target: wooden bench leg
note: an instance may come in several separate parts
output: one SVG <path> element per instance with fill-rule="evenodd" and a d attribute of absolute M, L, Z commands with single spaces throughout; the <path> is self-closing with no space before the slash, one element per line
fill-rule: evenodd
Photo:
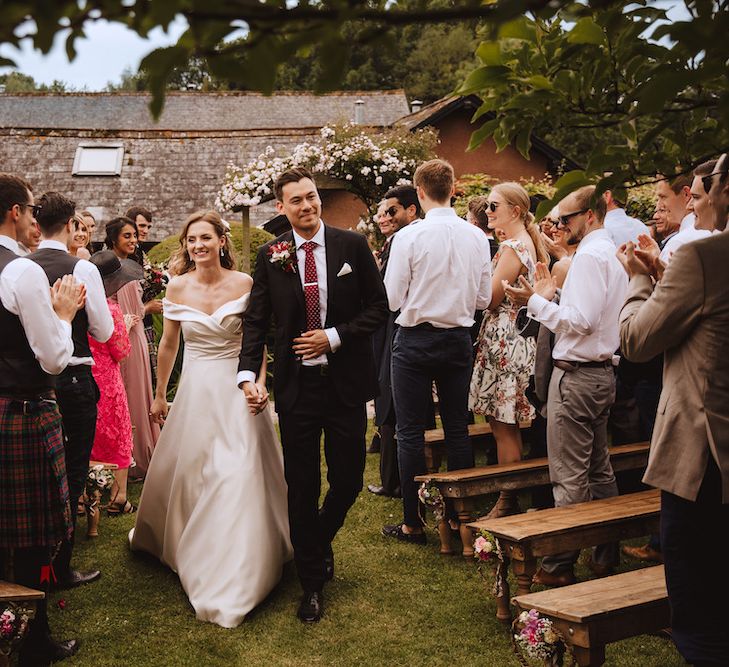
<path fill-rule="evenodd" d="M 453 555 L 452 541 L 450 524 L 447 518 L 443 517 L 438 524 L 438 529 L 440 541 L 440 555 Z"/>
<path fill-rule="evenodd" d="M 473 540 L 474 542 L 473 530 L 467 524 L 475 520 L 473 505 L 470 499 L 460 499 L 454 502 L 455 508 L 460 525 L 459 529 L 463 547 L 462 554 L 464 558 L 474 558 Z"/>
<path fill-rule="evenodd" d="M 572 650 L 575 660 L 580 667 L 599 667 L 605 663 L 605 646 L 598 646 L 586 648 L 576 646 L 572 646 Z"/>
<path fill-rule="evenodd" d="M 509 559 L 504 556 L 504 562 L 498 565 L 495 573 L 496 581 L 496 616 L 499 621 L 506 625 L 511 625 L 512 619 L 510 604 L 511 597 L 508 579 Z"/>
<path fill-rule="evenodd" d="M 517 579 L 518 584 L 517 595 L 523 595 L 531 592 L 532 578 L 536 571 L 537 567 L 537 563 L 536 559 L 532 559 L 520 560 L 512 559 L 512 569 Z"/>

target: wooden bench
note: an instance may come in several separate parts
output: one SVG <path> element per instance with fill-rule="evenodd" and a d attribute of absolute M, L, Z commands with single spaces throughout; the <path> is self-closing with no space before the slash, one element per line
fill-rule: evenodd
<path fill-rule="evenodd" d="M 670 614 L 665 581 L 664 567 L 660 565 L 536 593 L 515 596 L 513 603 L 519 611 L 534 609 L 552 621 L 555 627 L 570 646 L 578 665 L 582 667 L 595 667 L 605 663 L 605 646 L 610 643 L 638 635 L 652 633 L 670 625 Z"/>
<path fill-rule="evenodd" d="M 527 595 L 531 590 L 532 578 L 537 568 L 537 559 L 541 557 L 650 534 L 658 531 L 660 511 L 660 491 L 652 489 L 642 492 L 494 519 L 481 519 L 467 525 L 475 531 L 486 530 L 498 540 L 506 563 L 510 562 L 518 583 L 517 595 Z M 508 603 L 510 595 L 505 566 L 499 569 L 499 587 L 503 594 L 497 598 L 497 619 L 510 623 L 511 617 Z"/>
<path fill-rule="evenodd" d="M 29 620 L 35 617 L 36 601 L 45 597 L 43 592 L 5 581 L 0 580 L 0 613 L 5 607 L 5 603 L 10 602 L 14 603 L 20 607 L 23 613 L 27 614 Z M 6 667 L 10 665 L 10 656 L 0 655 L 0 667 Z"/>
<path fill-rule="evenodd" d="M 425 430 L 425 449 L 426 469 L 428 473 L 435 473 L 439 471 L 444 453 L 445 439 L 444 428 Z M 488 423 L 477 423 L 468 425 L 468 434 L 473 444 L 487 440 L 492 434 L 492 429 Z M 524 422 L 520 424 L 520 428 L 525 429 L 531 427 L 531 422 Z"/>
<path fill-rule="evenodd" d="M 430 473 L 416 477 L 415 481 L 436 486 L 444 498 L 451 502 L 461 524 L 460 531 L 463 544 L 463 556 L 469 558 L 473 556 L 471 530 L 466 524 L 475 520 L 474 503 L 477 498 L 505 490 L 521 490 L 550 483 L 547 458 L 538 458 L 507 464 L 500 464 L 440 473 Z M 645 467 L 648 458 L 649 442 L 621 445 L 610 448 L 611 463 L 614 471 L 637 469 Z M 440 532 L 442 554 L 452 554 L 450 530 L 443 526 Z"/>

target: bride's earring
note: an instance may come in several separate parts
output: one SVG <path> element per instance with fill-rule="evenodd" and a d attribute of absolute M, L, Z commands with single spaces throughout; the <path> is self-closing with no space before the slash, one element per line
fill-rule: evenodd
<path fill-rule="evenodd" d="M 220 256 L 223 257 L 224 257 L 224 246 L 221 246 L 220 249 Z"/>

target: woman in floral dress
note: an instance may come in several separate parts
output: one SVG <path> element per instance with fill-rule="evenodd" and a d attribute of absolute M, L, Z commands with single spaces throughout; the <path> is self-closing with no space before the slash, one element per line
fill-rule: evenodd
<path fill-rule="evenodd" d="M 489 227 L 502 239 L 493 260 L 492 300 L 484 317 L 476 344 L 476 354 L 470 389 L 469 406 L 474 413 L 485 415 L 492 429 L 497 444 L 498 462 L 505 463 L 520 461 L 522 454 L 522 443 L 519 423 L 534 418 L 534 410 L 524 393 L 534 369 L 535 355 L 535 340 L 521 337 L 516 330 L 515 324 L 518 307 L 506 300 L 502 280 L 514 285 L 522 274 L 531 283 L 534 279 L 536 261 L 549 262 L 533 216 L 529 211 L 529 196 L 522 186 L 516 183 L 507 182 L 496 185 L 488 196 Z M 516 493 L 512 491 L 503 491 L 488 517 L 493 518 L 515 513 L 518 509 Z"/>
<path fill-rule="evenodd" d="M 99 388 L 98 412 L 95 436 L 91 456 L 92 460 L 118 465 L 115 474 L 115 482 L 112 488 L 112 500 L 108 509 L 108 514 L 131 513 L 137 510 L 127 499 L 127 484 L 128 470 L 132 460 L 133 436 L 127 396 L 120 369 L 120 361 L 128 355 L 131 348 L 129 330 L 139 322 L 139 317 L 131 314 L 124 315 L 117 301 L 117 293 L 124 285 L 141 278 L 142 268 L 130 260 L 119 260 L 112 251 L 101 251 L 92 256 L 91 261 L 100 269 L 107 297 L 107 302 L 114 321 L 114 331 L 108 342 L 100 343 L 89 336 L 92 354 L 95 362 L 92 371 Z"/>

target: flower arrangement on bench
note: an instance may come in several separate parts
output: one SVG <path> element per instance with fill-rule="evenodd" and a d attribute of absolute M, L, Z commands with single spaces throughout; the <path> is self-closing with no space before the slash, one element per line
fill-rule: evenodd
<path fill-rule="evenodd" d="M 563 667 L 565 655 L 569 655 L 574 665 L 574 659 L 567 644 L 559 633 L 550 619 L 541 616 L 535 609 L 523 612 L 516 618 L 512 626 L 512 645 L 515 653 L 523 667 L 529 667 L 529 659 L 536 660 L 545 666 L 554 667 Z"/>
<path fill-rule="evenodd" d="M 101 503 L 103 493 L 110 490 L 115 480 L 113 470 L 109 467 L 101 463 L 96 463 L 90 467 L 87 476 L 85 493 L 86 501 L 85 501 L 87 517 L 87 537 L 97 537 Z"/>
<path fill-rule="evenodd" d="M 21 643 L 26 633 L 31 612 L 26 606 L 10 601 L 0 604 L 0 655 L 9 656 L 14 649 Z"/>

